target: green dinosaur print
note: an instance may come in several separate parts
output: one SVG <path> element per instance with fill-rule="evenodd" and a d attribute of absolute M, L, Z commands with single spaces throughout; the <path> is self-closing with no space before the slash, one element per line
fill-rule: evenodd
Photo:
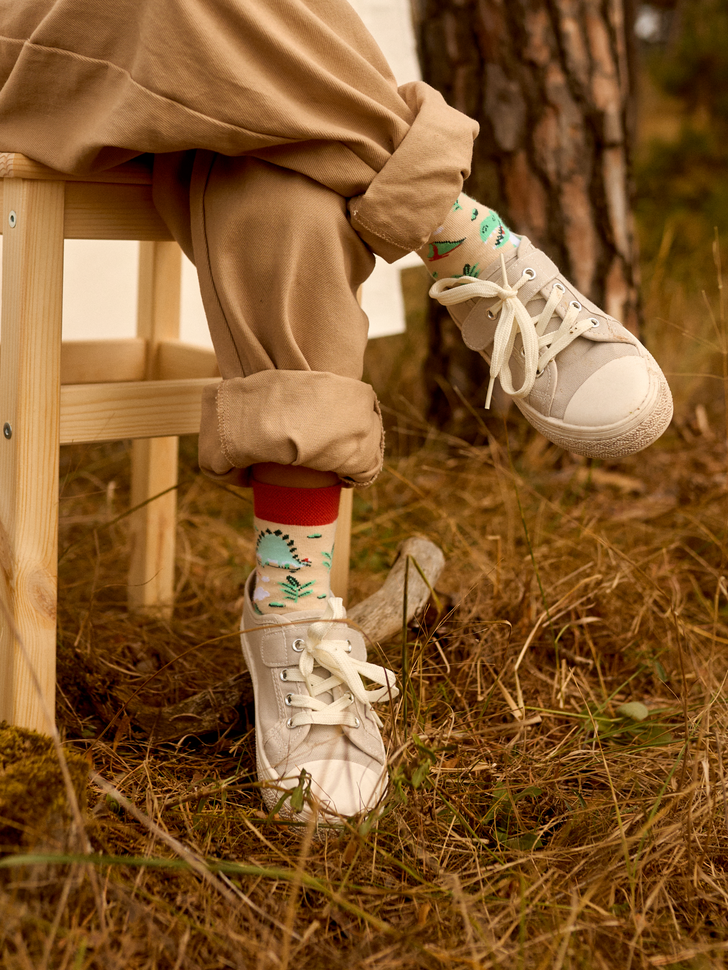
<path fill-rule="evenodd" d="M 308 535 L 307 536 L 308 539 L 315 539 L 322 538 L 322 533 L 316 533 Z"/>
<path fill-rule="evenodd" d="M 322 555 L 323 560 L 323 564 L 326 568 L 330 570 L 332 565 L 332 553 L 327 552 L 323 552 Z"/>
<path fill-rule="evenodd" d="M 259 534 L 256 549 L 256 557 L 260 566 L 272 566 L 289 570 L 294 570 L 311 566 L 311 562 L 306 558 L 299 558 L 295 544 L 288 535 L 279 530 L 272 531 L 267 529 Z"/>
<path fill-rule="evenodd" d="M 285 581 L 277 583 L 284 595 L 285 599 L 292 602 L 297 603 L 300 599 L 310 595 L 313 592 L 314 580 L 303 583 L 299 582 L 293 575 L 288 575 Z"/>
<path fill-rule="evenodd" d="M 463 210 L 458 198 L 453 205 L 453 211 L 456 211 Z"/>
<path fill-rule="evenodd" d="M 510 237 L 510 231 L 504 224 L 496 212 L 492 210 L 481 223 L 479 229 L 481 239 L 485 242 L 493 241 L 496 249 L 500 248 L 507 242 Z M 492 235 L 496 237 L 491 241 Z"/>
<path fill-rule="evenodd" d="M 433 261 L 445 258 L 455 249 L 462 245 L 467 240 L 464 238 L 456 241 L 449 241 L 435 242 L 430 244 L 428 254 L 428 260 Z"/>
<path fill-rule="evenodd" d="M 472 266 L 470 264 L 466 264 L 463 266 L 463 270 L 462 274 L 454 276 L 454 278 L 461 278 L 462 276 L 466 276 L 475 278 L 479 278 L 479 263 Z"/>
<path fill-rule="evenodd" d="M 471 221 L 475 221 L 478 215 L 479 210 L 477 208 L 473 208 L 472 210 L 471 217 Z"/>

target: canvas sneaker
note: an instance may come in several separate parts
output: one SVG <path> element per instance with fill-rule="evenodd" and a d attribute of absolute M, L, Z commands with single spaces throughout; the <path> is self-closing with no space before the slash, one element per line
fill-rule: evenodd
<path fill-rule="evenodd" d="M 303 783 L 317 803 L 320 821 L 330 824 L 375 808 L 387 788 L 386 755 L 380 731 L 382 724 L 372 705 L 398 696 L 394 675 L 390 670 L 368 662 L 364 637 L 345 623 L 346 613 L 341 600 L 330 596 L 324 612 L 292 612 L 284 615 L 256 614 L 252 605 L 255 571 L 247 582 L 241 626 L 242 650 L 254 687 L 257 767 L 259 780 L 263 783 L 263 797 L 270 811 L 280 801 L 282 795 Z M 293 811 L 287 801 L 279 811 L 302 822 L 311 815 L 308 803 Z M 366 678 L 380 686 L 366 689 L 361 678 Z"/>
<path fill-rule="evenodd" d="M 672 397 L 666 380 L 654 358 L 626 328 L 591 302 L 570 284 L 546 255 L 523 237 L 511 259 L 490 265 L 480 279 L 467 276 L 439 280 L 430 288 L 430 295 L 446 306 L 460 328 L 467 347 L 480 352 L 490 365 L 491 377 L 486 404 L 488 408 L 495 378 L 531 424 L 549 440 L 574 453 L 597 458 L 620 458 L 645 448 L 664 432 L 672 418 Z"/>

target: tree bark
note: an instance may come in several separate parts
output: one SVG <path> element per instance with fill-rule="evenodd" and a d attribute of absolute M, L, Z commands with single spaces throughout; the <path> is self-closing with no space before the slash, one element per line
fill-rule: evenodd
<path fill-rule="evenodd" d="M 496 209 L 514 232 L 524 234 L 552 257 L 567 277 L 583 292 L 636 333 L 639 319 L 638 264 L 631 209 L 633 193 L 630 162 L 633 128 L 633 0 L 412 0 L 423 78 L 441 91 L 450 104 L 476 119 L 482 126 L 466 191 L 481 202 Z M 473 402 L 484 380 L 483 366 L 467 358 L 442 312 L 434 309 L 430 373 L 439 373 Z M 433 418 L 441 417 L 442 393 L 433 396 Z"/>

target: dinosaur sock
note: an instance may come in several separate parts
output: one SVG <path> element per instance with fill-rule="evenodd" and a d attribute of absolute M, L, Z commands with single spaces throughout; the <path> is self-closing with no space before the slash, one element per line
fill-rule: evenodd
<path fill-rule="evenodd" d="M 434 279 L 468 276 L 478 278 L 487 266 L 504 255 L 506 259 L 511 255 L 520 242 L 520 238 L 512 234 L 495 211 L 484 206 L 462 193 L 457 199 L 442 225 L 434 233 L 426 245 L 417 252 Z"/>
<path fill-rule="evenodd" d="M 256 583 L 253 598 L 254 610 L 259 613 L 285 613 L 297 610 L 311 610 L 319 606 L 323 609 L 330 592 L 330 573 L 341 489 L 340 485 L 318 488 L 293 488 L 253 481 L 254 521 L 256 536 Z"/>

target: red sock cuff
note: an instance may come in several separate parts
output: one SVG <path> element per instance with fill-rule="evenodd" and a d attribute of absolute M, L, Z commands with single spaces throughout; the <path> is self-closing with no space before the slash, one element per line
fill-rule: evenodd
<path fill-rule="evenodd" d="M 338 518 L 341 484 L 319 488 L 299 488 L 280 486 L 260 482 L 253 480 L 254 516 L 265 521 L 289 525 L 326 525 L 334 522 Z"/>

